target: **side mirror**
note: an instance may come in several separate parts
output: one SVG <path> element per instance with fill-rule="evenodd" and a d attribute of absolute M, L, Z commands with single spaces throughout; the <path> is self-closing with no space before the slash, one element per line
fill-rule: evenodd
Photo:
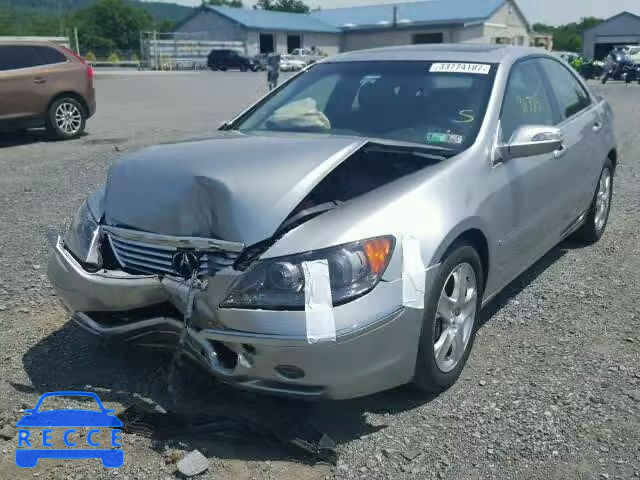
<path fill-rule="evenodd" d="M 513 134 L 508 143 L 498 146 L 498 152 L 500 157 L 504 160 L 549 154 L 563 149 L 564 135 L 562 131 L 556 127 L 550 126 L 529 125 L 519 127 Z"/>

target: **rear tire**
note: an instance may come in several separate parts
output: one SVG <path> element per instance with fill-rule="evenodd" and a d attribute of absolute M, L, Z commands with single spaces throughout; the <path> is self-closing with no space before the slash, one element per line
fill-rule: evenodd
<path fill-rule="evenodd" d="M 45 124 L 47 130 L 50 136 L 56 139 L 66 140 L 79 137 L 84 131 L 86 123 L 86 114 L 84 109 L 80 102 L 74 98 L 70 97 L 63 97 L 54 101 L 51 105 L 48 112 Z"/>
<path fill-rule="evenodd" d="M 481 261 L 477 251 L 470 243 L 461 241 L 453 244 L 445 254 L 436 278 L 426 300 L 422 329 L 413 383 L 420 389 L 431 394 L 442 392 L 454 384 L 465 366 L 474 342 L 481 306 L 484 276 Z"/>
<path fill-rule="evenodd" d="M 613 190 L 613 185 L 614 169 L 611 160 L 607 159 L 600 176 L 594 197 L 590 206 L 585 222 L 581 228 L 572 235 L 572 239 L 580 243 L 588 245 L 599 241 L 603 234 L 608 223 Z"/>

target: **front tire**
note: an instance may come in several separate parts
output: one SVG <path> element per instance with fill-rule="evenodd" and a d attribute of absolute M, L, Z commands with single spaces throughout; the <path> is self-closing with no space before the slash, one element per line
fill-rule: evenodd
<path fill-rule="evenodd" d="M 600 176 L 595 195 L 590 206 L 584 225 L 573 235 L 573 238 L 580 243 L 587 244 L 592 244 L 600 240 L 605 230 L 608 223 L 613 190 L 613 183 L 614 169 L 611 160 L 607 159 Z"/>
<path fill-rule="evenodd" d="M 79 101 L 71 97 L 65 97 L 57 99 L 53 102 L 49 109 L 46 120 L 46 127 L 49 134 L 56 139 L 70 139 L 79 137 L 84 131 L 86 123 L 86 113 Z"/>
<path fill-rule="evenodd" d="M 456 382 L 466 363 L 474 342 L 481 305 L 484 278 L 481 261 L 477 250 L 468 242 L 456 242 L 446 253 L 426 302 L 414 379 L 414 383 L 419 389 L 431 393 L 438 393 L 450 387 Z"/>

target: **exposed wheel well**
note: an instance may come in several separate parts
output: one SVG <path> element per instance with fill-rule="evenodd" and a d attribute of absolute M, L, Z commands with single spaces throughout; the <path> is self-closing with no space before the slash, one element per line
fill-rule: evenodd
<path fill-rule="evenodd" d="M 82 107 L 84 111 L 85 115 L 89 116 L 89 109 L 87 104 L 84 98 L 80 95 L 74 92 L 63 92 L 56 95 L 50 102 L 48 106 L 47 111 L 49 110 L 55 101 L 62 98 L 69 97 L 74 99 L 79 102 Z"/>
<path fill-rule="evenodd" d="M 613 149 L 609 152 L 608 157 L 611 161 L 613 165 L 614 170 L 614 172 L 617 167 L 617 151 L 614 149 Z"/>
<path fill-rule="evenodd" d="M 483 273 L 483 284 L 486 288 L 486 283 L 488 278 L 489 262 L 489 252 L 487 239 L 481 231 L 477 229 L 469 229 L 462 233 L 455 239 L 453 243 L 462 240 L 468 242 L 475 247 L 480 257 Z"/>

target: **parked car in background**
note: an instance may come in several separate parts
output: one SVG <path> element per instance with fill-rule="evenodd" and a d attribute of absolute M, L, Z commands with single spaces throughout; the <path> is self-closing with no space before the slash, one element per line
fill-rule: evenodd
<path fill-rule="evenodd" d="M 280 65 L 280 70 L 285 72 L 290 71 L 298 71 L 302 69 L 308 65 L 302 60 L 298 59 L 294 56 L 285 54 L 281 56 Z"/>
<path fill-rule="evenodd" d="M 411 382 L 427 392 L 440 392 L 455 383 L 470 354 L 483 307 L 516 278 L 567 236 L 585 244 L 597 242 L 605 232 L 609 215 L 617 157 L 611 109 L 606 100 L 595 96 L 571 67 L 538 49 L 496 45 L 418 45 L 349 52 L 307 67 L 208 138 L 155 147 L 128 155 L 112 166 L 103 185 L 82 204 L 66 235 L 50 235 L 53 249 L 48 268 L 49 279 L 75 320 L 90 332 L 133 343 L 174 347 L 180 335 L 190 357 L 225 382 L 246 389 L 303 397 L 340 399 L 365 395 Z"/>
<path fill-rule="evenodd" d="M 255 66 L 257 71 L 263 71 L 267 70 L 267 62 L 268 54 L 260 53 L 262 54 L 258 54 L 253 57 L 253 62 Z"/>
<path fill-rule="evenodd" d="M 254 71 L 258 71 L 258 65 L 253 59 L 234 50 L 224 49 L 215 49 L 210 52 L 207 63 L 209 68 L 212 70 L 218 70 L 225 71 L 229 69 L 238 69 L 241 71 L 245 71 L 249 70 Z"/>
<path fill-rule="evenodd" d="M 94 114 L 96 107 L 94 84 L 94 72 L 91 66 L 70 50 L 63 47 L 47 43 L 0 42 L 0 129 L 15 130 L 39 127 L 45 127 L 51 136 L 60 139 L 76 138 L 84 132 L 86 120 Z"/>
<path fill-rule="evenodd" d="M 627 54 L 634 63 L 639 64 L 640 64 L 640 46 L 639 46 L 629 45 L 631 46 L 627 46 Z"/>
<path fill-rule="evenodd" d="M 322 59 L 326 57 L 326 55 L 322 54 L 319 50 L 315 49 L 303 48 L 296 48 L 289 54 L 294 58 L 302 61 L 307 65 L 313 63 Z"/>

